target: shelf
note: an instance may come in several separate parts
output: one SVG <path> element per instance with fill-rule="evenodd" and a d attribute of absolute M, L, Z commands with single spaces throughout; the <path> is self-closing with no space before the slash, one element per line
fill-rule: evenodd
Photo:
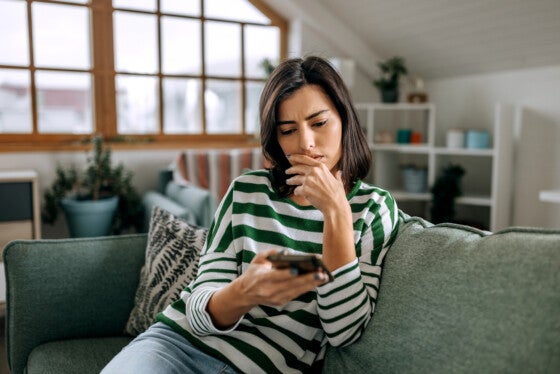
<path fill-rule="evenodd" d="M 386 143 L 370 143 L 369 145 L 372 150 L 377 151 L 381 151 L 405 153 L 412 153 L 427 154 L 432 151 L 437 155 L 447 155 L 470 156 L 493 157 L 496 152 L 492 149 L 467 149 L 439 147 L 431 147 L 428 143 L 414 144 Z"/>
<path fill-rule="evenodd" d="M 434 152 L 439 155 L 449 155 L 472 156 L 484 156 L 491 157 L 495 155 L 494 149 L 480 149 L 458 148 L 435 147 Z"/>
<path fill-rule="evenodd" d="M 544 191 L 540 191 L 539 196 L 540 201 L 545 202 L 560 203 L 560 190 L 542 190 Z"/>
<path fill-rule="evenodd" d="M 432 201 L 432 193 L 412 193 L 400 190 L 396 190 L 391 192 L 392 196 L 398 201 Z M 485 206 L 492 206 L 492 200 L 490 196 L 480 195 L 466 195 L 456 199 L 456 203 L 462 205 Z"/>
<path fill-rule="evenodd" d="M 416 144 L 410 144 L 388 143 L 370 143 L 369 146 L 374 151 L 383 151 L 405 153 L 414 153 L 429 154 L 430 148 L 426 143 Z"/>
<path fill-rule="evenodd" d="M 433 108 L 433 103 L 392 103 L 394 104 L 386 103 L 356 103 L 355 107 L 362 110 L 366 109 L 385 110 L 429 110 Z"/>
<path fill-rule="evenodd" d="M 431 193 L 413 193 L 404 191 L 394 190 L 395 191 L 391 191 L 391 195 L 398 201 L 431 201 L 432 197 Z"/>
<path fill-rule="evenodd" d="M 456 198 L 456 203 L 459 204 L 466 205 L 487 206 L 491 206 L 492 204 L 492 200 L 490 196 L 485 196 L 468 195 L 460 197 Z"/>

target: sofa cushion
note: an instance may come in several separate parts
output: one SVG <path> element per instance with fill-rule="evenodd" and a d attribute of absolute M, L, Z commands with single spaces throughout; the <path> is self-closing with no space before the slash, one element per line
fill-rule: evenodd
<path fill-rule="evenodd" d="M 395 241 L 386 256 L 377 306 L 369 325 L 358 342 L 344 348 L 330 348 L 326 356 L 325 369 L 326 373 L 381 372 L 560 372 L 560 231 L 523 228 L 512 228 L 493 234 L 454 224 L 433 225 L 419 218 L 411 218 L 401 213 L 401 225 Z"/>
<path fill-rule="evenodd" d="M 77 373 L 84 374 L 90 373 L 95 374 L 99 373 L 104 366 L 125 346 L 133 339 L 129 337 L 109 337 L 101 338 L 64 340 L 46 343 L 38 346 L 32 351 L 27 362 L 26 374 L 73 374 Z"/>
<path fill-rule="evenodd" d="M 140 280 L 135 296 L 135 303 L 126 326 L 126 332 L 132 335 L 137 335 L 145 330 L 152 324 L 157 313 L 161 311 L 169 304 L 178 298 L 180 293 L 194 277 L 198 269 L 198 263 L 200 252 L 206 239 L 207 232 L 205 228 L 194 226 L 155 205 L 152 212 L 145 256 L 145 263 L 140 272 Z"/>

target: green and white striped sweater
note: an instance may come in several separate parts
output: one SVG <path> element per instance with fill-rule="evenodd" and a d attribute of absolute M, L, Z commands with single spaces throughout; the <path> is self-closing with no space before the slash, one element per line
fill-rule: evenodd
<path fill-rule="evenodd" d="M 359 181 L 348 196 L 353 216 L 354 240 L 358 259 L 334 271 L 335 280 L 301 296 L 282 307 L 256 306 L 227 331 L 217 329 L 205 309 L 212 293 L 244 272 L 257 252 L 272 248 L 285 249 L 292 253 L 322 253 L 323 213 L 311 206 L 299 206 L 289 199 L 279 197 L 272 186 L 268 170 L 257 170 L 245 174 L 234 180 L 219 206 L 202 251 L 198 276 L 182 292 L 179 299 L 158 315 L 158 320 L 166 323 L 189 339 L 194 345 L 245 373 L 272 373 L 311 372 L 323 359 L 327 343 L 336 346 L 348 345 L 357 340 L 371 318 L 377 297 L 382 261 L 397 230 L 398 220 L 396 203 L 388 192 Z"/>

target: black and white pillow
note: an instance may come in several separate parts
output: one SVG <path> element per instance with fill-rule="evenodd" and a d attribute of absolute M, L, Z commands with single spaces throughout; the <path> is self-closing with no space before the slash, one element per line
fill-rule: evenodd
<path fill-rule="evenodd" d="M 180 293 L 196 275 L 198 268 L 199 256 L 207 235 L 207 229 L 192 225 L 161 208 L 155 206 L 152 211 L 149 228 L 145 262 L 141 270 L 139 285 L 136 292 L 134 306 L 129 317 L 125 330 L 129 334 L 135 336 L 143 332 L 154 322 L 155 316 L 172 302 L 178 299 Z"/>

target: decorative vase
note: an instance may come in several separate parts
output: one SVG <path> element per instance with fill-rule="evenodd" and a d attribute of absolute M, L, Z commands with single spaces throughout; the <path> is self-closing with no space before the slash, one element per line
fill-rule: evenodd
<path fill-rule="evenodd" d="M 427 169 L 418 167 L 411 166 L 407 166 L 402 169 L 403 186 L 406 192 L 415 193 L 425 193 L 427 190 Z"/>
<path fill-rule="evenodd" d="M 118 206 L 119 199 L 118 195 L 113 197 L 96 200 L 79 200 L 72 198 L 66 198 L 62 199 L 61 203 L 66 219 L 71 237 L 93 237 L 110 235 L 115 212 Z"/>
<path fill-rule="evenodd" d="M 398 102 L 399 94 L 399 90 L 397 89 L 385 89 L 381 91 L 381 96 L 383 104 L 384 103 L 394 103 Z"/>

